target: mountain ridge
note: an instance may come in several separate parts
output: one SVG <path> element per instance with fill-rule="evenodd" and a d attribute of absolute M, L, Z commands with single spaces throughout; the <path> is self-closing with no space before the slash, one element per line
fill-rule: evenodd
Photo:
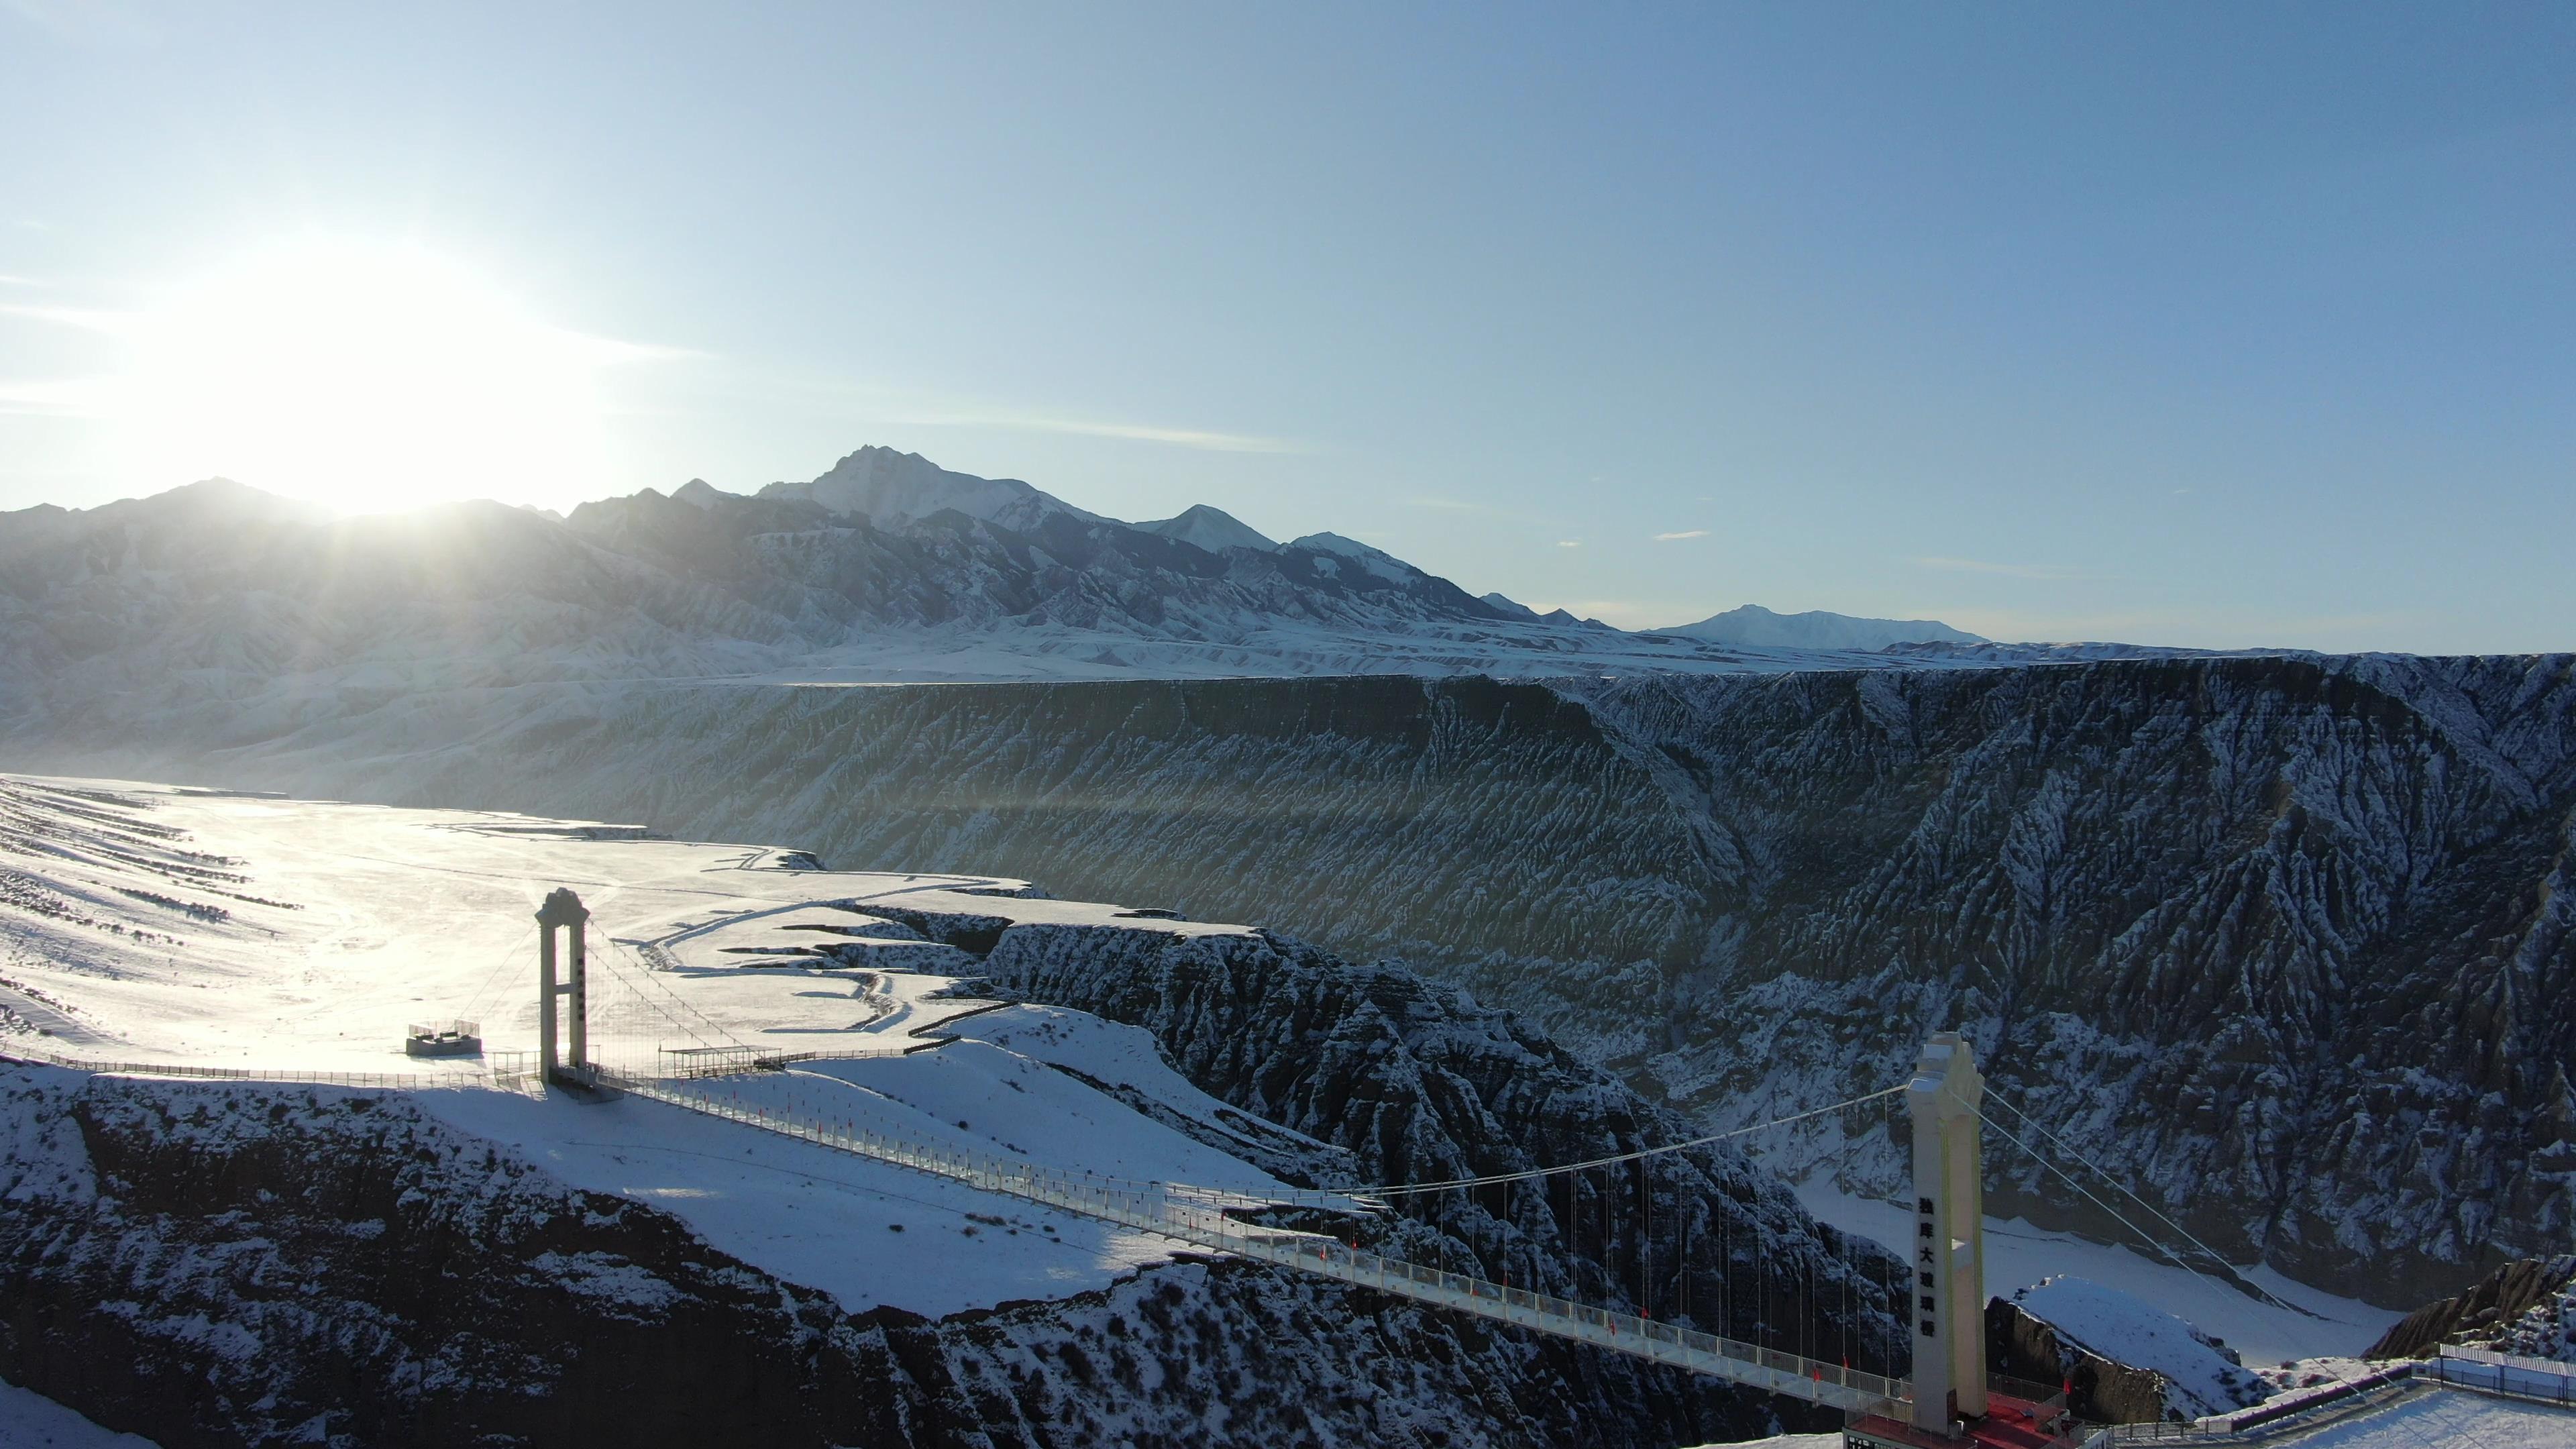
<path fill-rule="evenodd" d="M 1016 678 L 1309 676 L 1382 673 L 1518 677 L 1943 665 L 1942 646 L 1914 645 L 1906 655 L 1767 648 L 1646 634 L 1479 597 L 1368 544 L 1326 531 L 1264 548 L 1228 545 L 1223 511 L 1204 507 L 1165 521 L 1193 541 L 1090 514 L 1020 482 L 949 473 L 917 455 L 861 449 L 814 482 L 734 495 L 702 481 L 583 503 L 565 517 L 483 499 L 402 514 L 346 517 L 221 479 L 79 511 L 41 507 L 0 515 L 0 721 L 63 717 L 114 699 L 130 712 L 223 705 L 281 718 L 315 690 L 395 691 L 609 679 L 756 676 L 826 682 Z"/>

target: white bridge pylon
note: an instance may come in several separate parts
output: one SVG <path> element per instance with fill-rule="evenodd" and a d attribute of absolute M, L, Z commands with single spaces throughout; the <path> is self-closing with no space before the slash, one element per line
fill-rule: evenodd
<path fill-rule="evenodd" d="M 1204 1248 L 1256 1259 L 1863 1415 L 1902 1419 L 1946 1435 L 1958 1418 L 1985 1412 L 1979 1110 L 1983 1087 L 1968 1046 L 1953 1032 L 1934 1036 L 1905 1091 L 1913 1117 L 1918 1227 L 1913 1304 L 1915 1378 L 1912 1382 L 1362 1251 L 1319 1234 L 1264 1227 L 1231 1214 L 1282 1205 L 1350 1212 L 1383 1211 L 1383 1201 L 1350 1193 L 1292 1190 L 1255 1195 L 1174 1183 L 1140 1182 L 1037 1166 L 1022 1160 L 921 1143 L 772 1108 L 746 1109 L 695 1079 L 632 1076 L 589 1061 L 587 1049 L 586 910 L 570 889 L 557 889 L 540 909 L 540 1080 L 617 1091 Z M 557 1058 L 557 1000 L 568 996 L 569 1061 Z M 557 982 L 554 932 L 569 928 L 569 981 Z"/>
<path fill-rule="evenodd" d="M 535 917 L 538 925 L 539 967 L 538 1004 L 540 1079 L 549 1083 L 565 1079 L 582 1080 L 588 1070 L 586 925 L 590 914 L 573 891 L 559 886 L 547 895 Z M 568 998 L 569 1063 L 558 1058 L 558 998 Z M 557 929 L 568 930 L 568 980 L 558 986 L 556 940 Z"/>
<path fill-rule="evenodd" d="M 1982 1228 L 1981 1110 L 1984 1085 L 1970 1048 L 1957 1033 L 1938 1033 L 1925 1045 L 1905 1094 L 1913 1127 L 1916 1233 L 1912 1263 L 1914 1286 L 1912 1313 L 1914 1350 L 1912 1423 L 1918 1428 L 1947 1436 L 1957 1420 L 1980 1418 L 1988 1411 Z"/>

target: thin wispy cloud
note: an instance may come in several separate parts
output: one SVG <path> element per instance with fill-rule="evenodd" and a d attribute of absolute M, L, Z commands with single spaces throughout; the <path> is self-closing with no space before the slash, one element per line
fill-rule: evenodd
<path fill-rule="evenodd" d="M 71 329 L 114 335 L 130 334 L 138 327 L 138 314 L 117 310 L 8 303 L 0 303 L 0 315 Z"/>
<path fill-rule="evenodd" d="M 1476 513 L 1487 513 L 1496 511 L 1488 505 L 1471 501 L 1434 497 L 1413 497 L 1402 500 L 1403 506 L 1438 511 Z"/>
<path fill-rule="evenodd" d="M 891 420 L 921 426 L 984 427 L 1141 441 L 1204 451 L 1263 454 L 1296 454 L 1311 451 L 1303 445 L 1288 440 L 1227 432 L 1074 418 L 1048 414 L 1005 411 L 937 412 Z"/>
<path fill-rule="evenodd" d="M 0 414 L 27 416 L 94 417 L 107 415 L 106 388 L 97 381 L 85 379 L 64 380 L 0 381 Z"/>
<path fill-rule="evenodd" d="M 22 287 L 38 287 L 44 285 L 36 279 L 19 275 L 0 273 L 0 285 Z"/>
<path fill-rule="evenodd" d="M 1980 573 L 2042 581 L 2065 581 L 2085 577 L 2080 571 L 2068 566 L 2003 562 L 1943 556 L 1918 556 L 1913 561 L 1919 566 L 1944 571 Z"/>
<path fill-rule="evenodd" d="M 1556 546 L 1562 549 L 1573 549 L 1582 547 L 1582 541 L 1578 539 L 1562 539 L 1557 541 Z"/>
<path fill-rule="evenodd" d="M 1654 541 L 1661 542 L 1690 540 L 1707 536 L 1711 530 L 1703 528 L 1661 533 L 1654 536 Z"/>
<path fill-rule="evenodd" d="M 715 361 L 717 355 L 696 349 L 665 344 L 647 343 L 560 330 L 555 334 L 567 345 L 595 364 L 613 366 L 617 365 Z"/>

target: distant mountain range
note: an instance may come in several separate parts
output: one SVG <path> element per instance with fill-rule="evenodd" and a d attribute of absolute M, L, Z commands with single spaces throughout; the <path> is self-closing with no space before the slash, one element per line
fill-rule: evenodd
<path fill-rule="evenodd" d="M 1992 642 L 1936 621 L 1867 619 L 1820 611 L 1783 615 L 1757 605 L 1748 604 L 1694 623 L 1653 632 L 1739 646 L 1829 650 L 1877 650 L 1904 644 L 1982 644 Z"/>
<path fill-rule="evenodd" d="M 1369 575 L 1398 586 L 1435 577 L 1377 548 L 1336 533 L 1319 531 L 1281 544 L 1213 505 L 1196 504 L 1171 518 L 1129 524 L 1084 510 L 1018 479 L 988 479 L 944 469 L 918 455 L 872 445 L 854 452 L 812 482 L 778 482 L 759 490 L 759 499 L 810 499 L 836 514 L 864 518 L 881 528 L 900 528 L 950 510 L 1028 535 L 1062 519 L 1088 526 L 1122 527 L 1181 542 L 1217 556 L 1232 550 L 1274 554 L 1303 550 L 1332 554 L 1358 563 Z M 1787 616 L 1750 604 L 1692 623 L 1643 633 L 1755 649 L 1851 651 L 1915 644 L 1984 644 L 1990 641 L 1933 620 L 1874 620 L 1815 610 Z M 1497 592 L 1479 597 L 1502 618 L 1580 626 L 1586 622 L 1560 609 L 1542 614 Z M 673 496 L 703 508 L 728 496 L 694 479 Z"/>
<path fill-rule="evenodd" d="M 466 685 L 723 676 L 817 681 L 1480 673 L 1514 677 L 2007 663 L 2025 646 L 1991 646 L 1943 625 L 1739 609 L 1682 629 L 1637 633 L 1468 591 L 1362 542 L 1325 531 L 1278 544 L 1212 506 L 1136 525 L 1083 510 L 1019 480 L 976 478 L 888 448 L 868 447 L 814 479 L 733 495 L 700 481 L 582 504 L 565 517 L 483 501 L 348 520 L 220 479 L 81 511 L 43 506 L 0 515 L 0 721 L 105 707 L 184 707 L 212 699 L 265 718 L 310 689 L 404 692 Z"/>

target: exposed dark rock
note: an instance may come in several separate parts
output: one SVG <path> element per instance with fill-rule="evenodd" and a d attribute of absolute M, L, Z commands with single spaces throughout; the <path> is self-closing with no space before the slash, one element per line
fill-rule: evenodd
<path fill-rule="evenodd" d="M 2421 1306 L 2387 1331 L 2363 1356 L 2373 1359 L 2430 1358 L 2444 1345 L 2476 1347 L 2551 1357 L 2575 1356 L 2560 1313 L 2545 1314 L 2553 1322 L 2527 1325 L 2537 1333 L 2557 1329 L 2554 1344 L 2519 1341 L 2515 1329 L 2523 1327 L 2535 1308 L 2555 1308 L 2576 1293 L 2576 1255 L 2561 1255 L 2548 1259 L 2524 1259 L 2503 1266 L 2462 1294 Z"/>
<path fill-rule="evenodd" d="M 2142 1423 L 2166 1419 L 2166 1380 L 2154 1371 L 2118 1363 L 2061 1339 L 2052 1326 L 2039 1320 L 2006 1298 L 1990 1298 L 1985 1312 L 1989 1371 L 2046 1387 L 2065 1387 L 2070 1410 L 2079 1418 L 2092 1423 Z"/>

